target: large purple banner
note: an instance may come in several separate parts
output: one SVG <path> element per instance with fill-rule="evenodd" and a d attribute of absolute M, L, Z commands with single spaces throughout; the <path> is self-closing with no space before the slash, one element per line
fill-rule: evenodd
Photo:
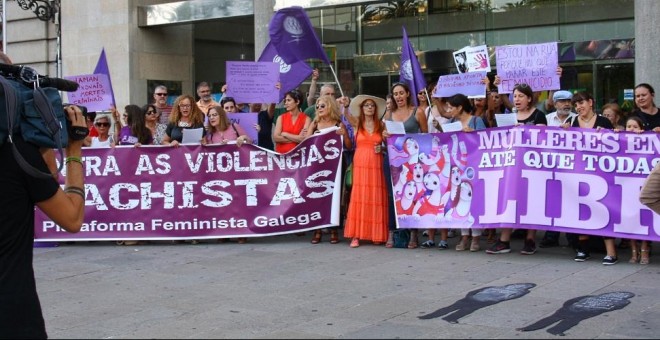
<path fill-rule="evenodd" d="M 388 150 L 391 168 L 398 228 L 483 228 L 506 227 L 553 230 L 564 232 L 660 241 L 660 216 L 639 203 L 639 192 L 647 175 L 660 160 L 660 141 L 657 134 L 652 132 L 640 134 L 603 130 L 569 129 L 519 126 L 511 128 L 497 128 L 466 133 L 462 132 L 438 134 L 414 134 L 393 136 L 388 139 Z"/>
<path fill-rule="evenodd" d="M 90 240 L 123 240 L 196 239 L 277 235 L 337 225 L 339 221 L 340 175 L 342 144 L 340 138 L 335 132 L 309 137 L 295 149 L 286 154 L 274 153 L 253 145 L 223 145 L 167 147 L 122 147 L 84 150 L 86 205 L 84 222 L 81 232 L 74 234 L 66 233 L 37 209 L 35 221 L 35 240 L 40 241 Z"/>

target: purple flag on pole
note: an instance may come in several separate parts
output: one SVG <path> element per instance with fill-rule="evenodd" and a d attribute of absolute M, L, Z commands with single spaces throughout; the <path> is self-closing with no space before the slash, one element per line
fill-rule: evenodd
<path fill-rule="evenodd" d="M 271 42 L 283 60 L 288 64 L 292 64 L 298 61 L 314 58 L 321 60 L 330 65 L 330 61 L 314 31 L 313 27 L 307 15 L 302 7 L 295 6 L 278 10 L 273 17 L 269 25 L 269 31 Z"/>
<path fill-rule="evenodd" d="M 110 88 L 109 88 L 112 100 L 112 104 L 115 105 L 115 99 L 112 85 L 110 73 L 108 65 L 104 48 L 103 47 L 101 54 L 94 71 L 93 73 L 96 74 L 102 74 L 107 75 L 108 81 Z"/>
<path fill-rule="evenodd" d="M 410 87 L 412 99 L 415 105 L 419 105 L 417 98 L 417 93 L 424 90 L 426 86 L 426 82 L 416 55 L 409 40 L 405 27 L 403 27 L 403 40 L 401 61 L 400 70 L 400 81 L 406 84 Z"/>
<path fill-rule="evenodd" d="M 311 67 L 309 67 L 307 63 L 303 61 L 298 61 L 292 64 L 288 64 L 281 58 L 272 42 L 269 42 L 267 46 L 264 49 L 258 61 L 263 62 L 271 61 L 279 64 L 281 89 L 280 87 L 280 100 L 284 98 L 287 92 L 295 88 L 305 80 L 313 71 Z"/>

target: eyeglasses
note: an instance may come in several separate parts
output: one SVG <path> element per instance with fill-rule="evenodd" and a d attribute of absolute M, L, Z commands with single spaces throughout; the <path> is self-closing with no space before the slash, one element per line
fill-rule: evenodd
<path fill-rule="evenodd" d="M 362 106 L 364 107 L 372 107 L 370 108 L 376 107 L 376 105 L 372 103 L 367 103 Z"/>
<path fill-rule="evenodd" d="M 155 93 L 155 95 L 160 96 L 167 96 L 167 93 Z"/>
<path fill-rule="evenodd" d="M 146 115 L 152 115 L 157 114 L 157 111 L 152 110 L 148 110 L 146 113 Z"/>
<path fill-rule="evenodd" d="M 322 109 L 326 108 L 326 105 L 324 104 L 318 104 L 320 105 L 316 105 L 316 109 Z"/>
<path fill-rule="evenodd" d="M 191 108 L 191 105 L 189 104 L 179 104 L 179 107 L 182 108 Z"/>
<path fill-rule="evenodd" d="M 109 127 L 110 125 L 110 123 L 106 123 L 99 122 L 95 123 L 95 126 L 100 127 Z"/>

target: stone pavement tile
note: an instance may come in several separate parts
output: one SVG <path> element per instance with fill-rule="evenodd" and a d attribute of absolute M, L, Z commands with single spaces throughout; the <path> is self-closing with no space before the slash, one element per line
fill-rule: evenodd
<path fill-rule="evenodd" d="M 494 327 L 490 327 L 468 324 L 452 324 L 440 319 L 426 320 L 433 323 L 433 329 L 423 335 L 419 338 L 428 339 L 443 339 L 447 338 L 452 339 L 487 339 L 498 338 L 500 333 L 504 333 L 502 329 Z"/>
<path fill-rule="evenodd" d="M 381 339 L 385 338 L 392 339 L 402 339 L 421 338 L 433 330 L 432 328 L 421 327 L 416 325 L 405 324 L 389 321 L 385 321 L 368 326 L 352 332 L 347 332 L 342 338 L 356 339 L 360 338 L 373 339 Z"/>
<path fill-rule="evenodd" d="M 269 334 L 269 338 L 279 338 L 283 336 L 287 338 L 289 337 L 288 332 L 294 335 L 301 334 L 306 334 L 308 335 L 307 339 L 312 338 L 341 338 L 347 335 L 369 327 L 373 324 L 357 319 L 344 317 L 324 316 L 315 319 L 290 326 L 284 331 L 276 332 Z"/>

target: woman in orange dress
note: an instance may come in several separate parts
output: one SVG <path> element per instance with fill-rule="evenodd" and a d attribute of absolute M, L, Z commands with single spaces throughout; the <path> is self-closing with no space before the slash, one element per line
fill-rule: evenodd
<path fill-rule="evenodd" d="M 350 105 L 350 110 L 353 115 L 360 115 L 350 119 L 356 133 L 356 147 L 353 162 L 353 182 L 351 195 L 344 232 L 344 237 L 352 239 L 350 247 L 354 248 L 359 246 L 359 240 L 371 240 L 375 245 L 383 244 L 388 238 L 388 203 L 386 185 L 383 170 L 383 155 L 382 138 L 383 124 L 379 118 L 385 110 L 385 100 L 380 98 L 366 95 L 359 95 L 353 99 Z"/>
<path fill-rule="evenodd" d="M 295 148 L 304 138 L 311 122 L 309 117 L 299 110 L 302 100 L 302 94 L 297 90 L 291 90 L 285 96 L 284 105 L 287 112 L 278 117 L 273 132 L 273 140 L 275 143 L 275 151 L 279 153 L 285 153 Z"/>

